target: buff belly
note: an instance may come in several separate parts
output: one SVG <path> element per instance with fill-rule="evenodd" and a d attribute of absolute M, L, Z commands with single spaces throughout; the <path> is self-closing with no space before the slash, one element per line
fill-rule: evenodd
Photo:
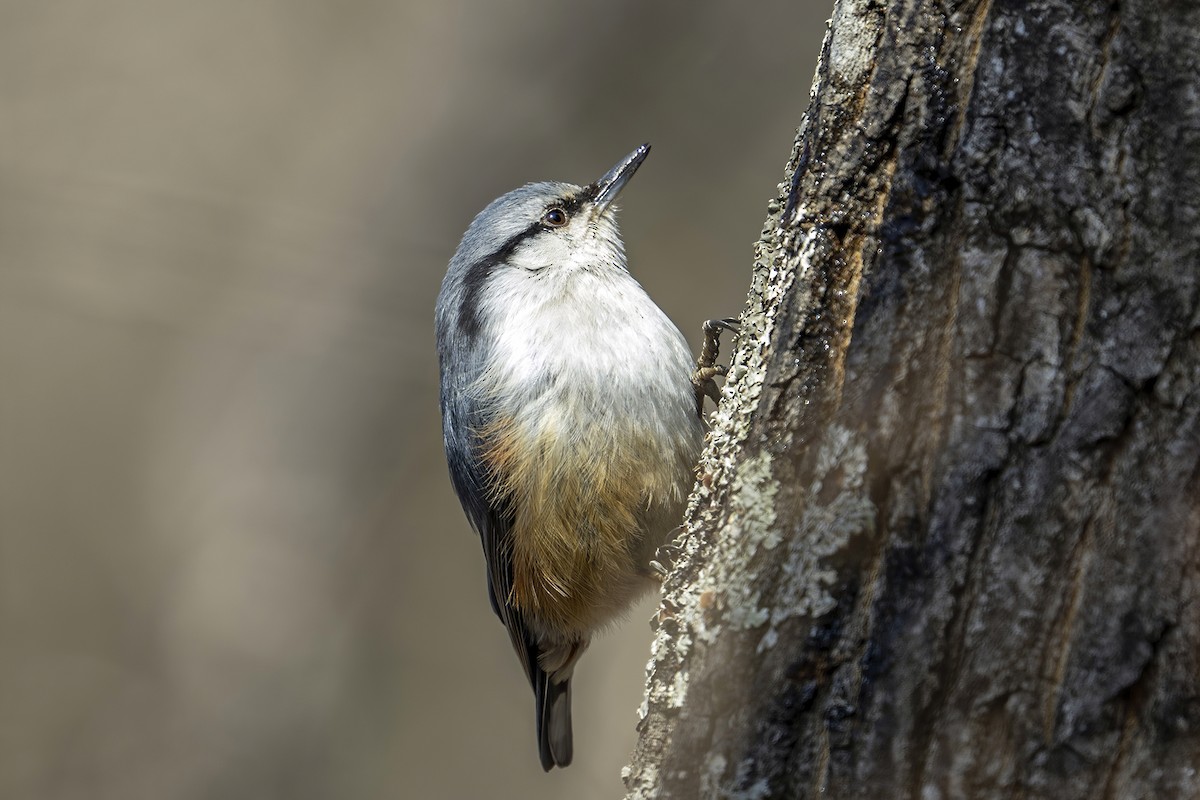
<path fill-rule="evenodd" d="M 523 612 L 533 628 L 561 636 L 575 631 L 581 638 L 614 618 L 638 595 L 654 586 L 647 561 L 680 520 L 699 446 L 699 436 L 680 436 L 664 448 L 664 437 L 615 417 L 570 419 L 543 415 L 533 419 L 504 418 L 496 420 L 482 433 L 494 500 L 507 506 L 514 516 L 511 541 L 514 584 L 508 602 Z"/>

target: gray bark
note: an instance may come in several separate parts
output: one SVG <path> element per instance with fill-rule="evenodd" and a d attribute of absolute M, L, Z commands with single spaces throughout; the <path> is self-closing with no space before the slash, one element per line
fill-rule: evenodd
<path fill-rule="evenodd" d="M 949 2 L 838 0 L 808 108 L 759 244 L 743 330 L 660 609 L 638 749 L 625 777 L 630 797 L 1186 798 L 1200 796 L 1200 38 L 1200 2 Z"/>

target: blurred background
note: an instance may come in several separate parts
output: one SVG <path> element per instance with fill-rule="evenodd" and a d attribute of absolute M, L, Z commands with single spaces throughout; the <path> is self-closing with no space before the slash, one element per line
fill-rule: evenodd
<path fill-rule="evenodd" d="M 444 266 L 473 215 L 498 194 L 530 180 L 591 181 L 643 140 L 655 150 L 623 198 L 623 227 L 634 273 L 696 345 L 702 319 L 741 311 L 752 249 L 806 101 L 830 1 L 762 3 L 328 0 L 0 3 L 0 797 L 8 800 L 78 798 L 612 798 L 622 795 L 619 773 L 633 745 L 654 604 L 648 600 L 591 649 L 576 673 L 576 764 L 544 776 L 535 755 L 532 694 L 486 597 L 481 553 L 450 488 L 441 451 L 432 312 Z"/>

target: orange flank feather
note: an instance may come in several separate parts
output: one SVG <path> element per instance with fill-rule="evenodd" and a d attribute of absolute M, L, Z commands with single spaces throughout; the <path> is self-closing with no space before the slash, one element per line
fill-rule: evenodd
<path fill-rule="evenodd" d="M 646 536 L 660 533 L 662 520 L 679 516 L 682 502 L 680 472 L 690 470 L 689 454 L 662 451 L 662 439 L 623 421 L 589 422 L 550 415 L 535 420 L 497 419 L 480 432 L 494 502 L 506 504 L 513 512 L 512 546 L 513 584 L 510 602 L 539 627 L 584 637 L 625 608 L 630 598 L 649 586 L 643 555 Z"/>

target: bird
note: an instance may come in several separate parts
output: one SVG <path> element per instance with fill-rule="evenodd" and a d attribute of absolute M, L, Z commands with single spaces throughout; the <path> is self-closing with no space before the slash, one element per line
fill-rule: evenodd
<path fill-rule="evenodd" d="M 733 319 L 707 321 L 705 348 L 697 365 L 681 332 L 629 272 L 614 201 L 646 158 L 651 146 L 644 143 L 593 183 L 533 182 L 500 196 L 474 217 L 450 261 L 437 298 L 435 314 L 444 446 L 453 489 L 482 544 L 490 605 L 503 624 L 534 692 L 537 749 L 543 770 L 570 765 L 573 755 L 571 684 L 574 667 L 593 637 L 663 579 L 655 552 L 679 526 L 704 437 L 703 396 L 717 397 L 714 334 L 737 327 Z"/>

